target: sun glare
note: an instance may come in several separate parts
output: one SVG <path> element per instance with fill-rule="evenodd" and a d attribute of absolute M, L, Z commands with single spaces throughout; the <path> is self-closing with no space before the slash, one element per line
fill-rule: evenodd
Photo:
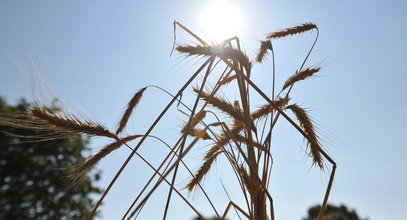
<path fill-rule="evenodd" d="M 243 20 L 241 12 L 238 7 L 229 2 L 225 0 L 219 0 L 214 3 L 205 7 L 202 14 L 200 17 L 200 25 L 203 32 L 209 39 L 211 41 L 215 42 L 219 42 L 228 38 L 241 35 L 242 31 L 243 24 Z"/>

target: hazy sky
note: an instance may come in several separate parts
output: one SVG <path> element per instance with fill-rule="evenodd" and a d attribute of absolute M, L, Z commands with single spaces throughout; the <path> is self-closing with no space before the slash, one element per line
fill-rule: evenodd
<path fill-rule="evenodd" d="M 249 56 L 253 57 L 259 43 L 267 33 L 306 22 L 312 22 L 318 25 L 320 32 L 319 41 L 307 65 L 318 65 L 324 67 L 320 74 L 295 88 L 292 94 L 293 101 L 309 108 L 313 117 L 317 120 L 327 151 L 339 163 L 330 201 L 335 204 L 343 203 L 357 211 L 361 217 L 368 217 L 373 220 L 403 220 L 407 218 L 407 171 L 407 137 L 405 133 L 407 129 L 407 91 L 406 52 L 407 2 L 402 0 L 380 1 L 342 1 L 304 0 L 267 1 L 254 0 L 250 1 L 231 1 L 242 16 L 241 43 Z M 201 15 L 213 1 L 31 1 L 6 1 L 0 1 L 0 94 L 11 103 L 22 97 L 32 100 L 30 85 L 23 72 L 31 73 L 30 56 L 44 72 L 50 84 L 61 98 L 83 114 L 114 129 L 127 102 L 138 89 L 151 84 L 159 85 L 175 94 L 203 60 L 198 58 L 186 59 L 177 53 L 169 57 L 173 41 L 173 19 L 177 20 L 207 40 L 208 35 L 203 28 Z M 273 147 L 274 163 L 271 185 L 277 219 L 299 219 L 305 216 L 307 208 L 322 201 L 329 174 L 312 167 L 310 160 L 303 153 L 305 147 L 300 136 L 281 119 L 282 125 L 277 129 Z M 152 173 L 139 159 L 134 158 L 107 197 L 101 209 L 102 219 L 119 219 Z M 275 42 L 277 70 L 279 83 L 294 72 L 312 43 L 315 32 Z M 158 90 L 147 90 L 127 133 L 142 133 L 169 100 L 168 96 Z M 225 207 L 226 195 L 220 188 L 219 176 L 227 184 L 235 182 L 224 158 L 219 160 L 204 184 L 222 211 Z M 104 172 L 100 187 L 106 187 L 130 151 L 123 148 L 105 158 L 98 167 Z M 140 219 L 160 219 L 167 187 L 163 186 L 146 206 Z M 170 142 L 178 136 L 182 115 L 166 118 L 163 125 L 154 134 L 166 137 Z M 168 219 L 190 219 L 194 213 L 175 195 Z M 253 80 L 263 88 L 269 88 L 271 62 L 254 67 Z M 159 159 L 168 150 L 155 141 L 149 141 L 141 151 L 157 165 Z M 206 215 L 212 215 L 212 211 L 200 193 L 188 196 Z M 194 170 L 198 167 L 199 159 L 208 147 L 208 143 L 200 146 L 189 161 Z M 193 39 L 178 29 L 177 44 L 195 43 Z M 102 138 L 92 141 L 92 153 L 108 142 Z M 242 201 L 239 191 L 231 187 L 232 200 Z M 178 186 L 186 182 L 186 176 L 180 176 Z M 45 100 L 39 94 L 34 99 Z"/>

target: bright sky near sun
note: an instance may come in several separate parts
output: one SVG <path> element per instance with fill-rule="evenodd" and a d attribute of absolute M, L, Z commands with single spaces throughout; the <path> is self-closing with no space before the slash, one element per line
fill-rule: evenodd
<path fill-rule="evenodd" d="M 275 1 L 252 0 L 164 1 L 54 1 L 47 0 L 27 1 L 7 1 L 0 1 L 0 95 L 12 103 L 22 97 L 33 101 L 30 86 L 22 72 L 30 73 L 30 56 L 37 63 L 58 95 L 81 113 L 95 119 L 111 128 L 115 127 L 129 99 L 140 88 L 154 83 L 175 94 L 203 60 L 199 58 L 186 58 L 176 53 L 169 57 L 173 42 L 173 19 L 178 21 L 209 42 L 216 42 L 238 35 L 243 48 L 252 59 L 266 33 L 310 21 L 318 25 L 320 32 L 319 40 L 307 66 L 322 66 L 321 74 L 294 88 L 292 100 L 310 109 L 319 126 L 327 151 L 339 163 L 330 202 L 334 204 L 343 204 L 356 209 L 359 215 L 374 220 L 405 220 L 407 216 L 407 175 L 406 144 L 407 116 L 407 75 L 405 66 L 407 14 L 407 0 L 382 1 L 327 1 L 321 0 L 309 1 L 297 0 Z M 301 137 L 284 123 L 278 130 L 272 150 L 274 157 L 271 187 L 277 219 L 295 220 L 306 216 L 306 210 L 311 206 L 322 202 L 329 175 L 327 171 L 321 173 L 304 154 L 305 147 Z M 106 198 L 99 219 L 120 219 L 151 173 L 140 160 L 135 158 L 126 169 Z M 310 47 L 315 36 L 315 31 L 274 42 L 278 86 L 294 72 Z M 151 89 L 147 91 L 127 129 L 142 133 L 170 99 L 158 90 Z M 221 187 L 219 177 L 228 186 L 233 185 L 235 180 L 225 160 L 219 160 L 204 184 L 222 211 L 225 207 L 226 196 Z M 103 171 L 100 187 L 106 187 L 130 152 L 123 148 L 105 158 L 97 167 Z M 164 202 L 167 188 L 163 187 L 145 207 L 139 219 L 161 219 Z M 271 81 L 271 62 L 269 57 L 263 65 L 255 64 L 252 78 L 261 88 L 269 89 Z M 181 122 L 185 118 L 169 117 L 155 134 L 163 136 L 170 141 L 178 137 Z M 181 200 L 175 199 L 168 219 L 191 219 L 194 214 Z M 155 165 L 166 150 L 152 139 L 140 152 L 148 156 Z M 200 193 L 194 193 L 187 197 L 196 202 L 207 216 L 214 214 Z M 195 44 L 196 40 L 177 28 L 177 44 Z M 202 155 L 209 146 L 201 146 L 190 161 L 193 171 L 198 167 Z M 103 139 L 94 139 L 91 152 L 95 152 L 108 142 Z M 230 192 L 232 199 L 242 202 L 241 193 L 231 187 Z M 179 189 L 184 185 L 188 177 L 180 176 Z M 184 96 L 191 95 L 191 89 Z"/>
<path fill-rule="evenodd" d="M 223 0 L 218 0 L 220 1 L 210 3 L 205 6 L 203 10 L 199 16 L 199 25 L 207 36 L 214 41 L 220 41 L 232 37 L 236 36 L 240 36 L 243 32 L 244 24 L 244 16 L 241 11 L 242 9 L 238 8 L 236 5 L 229 1 Z"/>

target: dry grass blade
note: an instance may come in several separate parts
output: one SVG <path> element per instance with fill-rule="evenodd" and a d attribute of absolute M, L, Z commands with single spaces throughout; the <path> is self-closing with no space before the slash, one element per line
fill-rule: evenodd
<path fill-rule="evenodd" d="M 274 110 L 274 108 L 272 104 L 265 104 L 252 113 L 251 115 L 253 119 L 258 119 L 265 116 L 270 113 Z M 277 107 L 282 108 L 286 105 L 288 104 L 289 100 L 288 96 L 287 98 L 285 98 L 279 97 L 279 99 L 272 101 Z"/>
<path fill-rule="evenodd" d="M 131 135 L 116 141 L 103 147 L 100 151 L 91 157 L 81 164 L 77 165 L 73 167 L 74 169 L 69 175 L 70 178 L 75 179 L 73 180 L 78 179 L 85 173 L 90 169 L 96 165 L 100 160 L 115 150 L 121 147 L 124 143 L 135 140 L 135 139 L 140 137 L 143 135 Z"/>
<path fill-rule="evenodd" d="M 51 129 L 60 130 L 67 132 L 76 133 L 82 133 L 95 136 L 103 136 L 111 138 L 117 138 L 117 136 L 106 128 L 99 124 L 88 120 L 82 121 L 76 117 L 72 115 L 68 116 L 64 116 L 54 113 L 52 113 L 45 109 L 38 107 L 34 107 L 28 112 L 33 116 L 41 120 L 49 125 Z"/>
<path fill-rule="evenodd" d="M 256 61 L 260 63 L 264 60 L 265 55 L 267 54 L 269 50 L 272 51 L 273 49 L 272 45 L 270 40 L 265 40 L 267 41 L 261 41 L 261 44 L 258 52 L 256 57 Z"/>
<path fill-rule="evenodd" d="M 128 104 L 128 106 L 119 124 L 119 126 L 116 132 L 116 134 L 118 134 L 123 131 L 129 119 L 132 112 L 135 108 L 141 99 L 143 93 L 147 87 L 143 87 L 145 88 L 140 89 L 133 97 Z"/>
<path fill-rule="evenodd" d="M 317 67 L 319 68 L 308 68 L 299 72 L 295 72 L 297 73 L 289 77 L 286 81 L 283 86 L 283 90 L 287 88 L 297 82 L 308 78 L 312 76 L 316 73 L 320 71 L 321 68 Z"/>
<path fill-rule="evenodd" d="M 294 114 L 300 123 L 300 125 L 303 129 L 306 134 L 312 139 L 312 142 L 308 141 L 307 142 L 307 146 L 310 150 L 311 155 L 313 159 L 313 163 L 316 164 L 319 168 L 323 169 L 323 164 L 321 154 L 321 148 L 319 143 L 317 134 L 316 133 L 313 125 L 312 120 L 307 113 L 308 112 L 304 109 L 295 104 L 287 106 L 287 109 L 290 109 Z"/>
<path fill-rule="evenodd" d="M 267 39 L 275 39 L 284 37 L 289 36 L 291 36 L 303 33 L 310 30 L 317 29 L 317 27 L 315 24 L 311 23 L 305 23 L 295 27 L 289 28 L 275 32 L 272 33 L 267 36 Z"/>

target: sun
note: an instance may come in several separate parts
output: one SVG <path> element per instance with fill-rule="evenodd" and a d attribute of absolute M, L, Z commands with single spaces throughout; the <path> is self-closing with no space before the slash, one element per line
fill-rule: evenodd
<path fill-rule="evenodd" d="M 240 36 L 242 32 L 243 26 L 243 19 L 242 14 L 238 7 L 231 3 L 226 0 L 217 0 L 217 1 L 206 7 L 203 11 L 200 17 L 200 26 L 203 31 L 204 35 L 208 37 L 210 41 L 216 42 L 220 42 L 231 37 Z"/>

